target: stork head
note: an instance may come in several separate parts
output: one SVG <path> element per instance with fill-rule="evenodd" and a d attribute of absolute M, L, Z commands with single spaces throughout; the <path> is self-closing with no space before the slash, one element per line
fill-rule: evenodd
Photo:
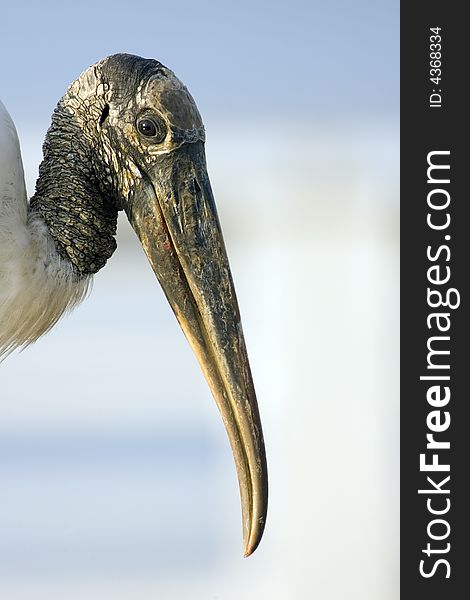
<path fill-rule="evenodd" d="M 171 70 L 156 61 L 119 53 L 104 59 L 84 72 L 71 86 L 56 108 L 44 145 L 44 160 L 31 206 L 46 222 L 60 255 L 72 263 L 78 276 L 86 277 L 100 269 L 115 249 L 116 212 L 123 208 L 137 234 L 153 269 L 180 324 L 197 357 L 222 416 L 230 441 L 237 469 L 241 496 L 245 555 L 252 554 L 263 534 L 267 507 L 267 470 L 261 423 L 241 326 L 237 300 L 205 163 L 203 123 L 193 98 Z"/>

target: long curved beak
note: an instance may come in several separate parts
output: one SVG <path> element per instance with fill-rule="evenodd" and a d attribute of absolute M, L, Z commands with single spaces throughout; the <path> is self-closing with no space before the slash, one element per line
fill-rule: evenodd
<path fill-rule="evenodd" d="M 161 156 L 148 174 L 141 169 L 142 179 L 139 189 L 134 192 L 126 211 L 169 302 L 199 362 L 222 416 L 231 445 L 237 469 L 241 498 L 245 557 L 250 555 L 258 546 L 264 530 L 267 508 L 268 487 L 266 458 L 260 417 L 242 330 L 238 305 L 231 273 L 206 167 L 203 142 L 185 145 L 166 155 Z"/>

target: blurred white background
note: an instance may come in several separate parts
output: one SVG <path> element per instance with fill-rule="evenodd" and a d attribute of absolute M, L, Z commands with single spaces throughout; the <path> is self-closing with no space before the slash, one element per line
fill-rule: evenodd
<path fill-rule="evenodd" d="M 180 2 L 176 4 L 143 1 L 132 5 L 121 1 L 17 3 L 2 7 L 0 26 L 1 74 L 0 95 L 16 122 L 22 145 L 29 192 L 33 192 L 42 143 L 52 110 L 69 83 L 88 65 L 113 52 L 126 51 L 161 60 L 181 77 L 195 97 L 206 124 L 208 166 L 231 262 L 265 431 L 270 472 L 270 510 L 265 536 L 254 557 L 242 560 L 241 521 L 236 473 L 222 422 L 194 358 L 129 225 L 121 218 L 117 252 L 96 278 L 91 297 L 34 346 L 0 364 L 0 597 L 7 599 L 198 599 L 386 600 L 398 598 L 398 5 L 392 1 L 237 2 Z"/>

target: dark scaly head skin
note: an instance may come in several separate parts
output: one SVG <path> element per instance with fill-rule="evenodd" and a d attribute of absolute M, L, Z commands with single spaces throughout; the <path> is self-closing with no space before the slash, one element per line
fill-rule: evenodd
<path fill-rule="evenodd" d="M 185 87 L 170 70 L 157 61 L 119 53 L 104 59 L 88 69 L 73 83 L 56 108 L 44 145 L 44 158 L 30 210 L 32 215 L 38 213 L 46 223 L 60 255 L 71 262 L 78 277 L 85 277 L 98 271 L 114 252 L 117 212 L 124 209 L 141 242 L 151 265 L 180 324 L 197 357 L 222 416 L 232 448 L 237 469 L 242 505 L 243 529 L 246 556 L 255 551 L 263 533 L 267 509 L 267 467 L 260 417 L 242 330 L 237 300 L 205 162 L 203 123 L 194 101 Z"/>
<path fill-rule="evenodd" d="M 31 200 L 31 209 L 40 213 L 47 225 L 61 255 L 71 261 L 78 272 L 83 275 L 93 274 L 103 267 L 116 248 L 115 236 L 118 210 L 126 208 L 132 190 L 144 171 L 151 166 L 157 156 L 170 152 L 185 142 L 204 141 L 204 129 L 200 115 L 194 101 L 185 87 L 170 70 L 157 61 L 119 53 L 102 60 L 85 71 L 70 87 L 55 109 L 43 147 L 44 159 L 41 165 L 35 194 Z M 139 119 L 148 116 L 162 125 L 163 142 L 156 144 L 151 139 L 140 134 L 136 126 Z"/>

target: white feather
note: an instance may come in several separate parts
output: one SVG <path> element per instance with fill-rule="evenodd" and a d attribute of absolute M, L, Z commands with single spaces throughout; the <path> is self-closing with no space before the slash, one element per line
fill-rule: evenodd
<path fill-rule="evenodd" d="M 20 147 L 16 130 L 9 114 L 0 100 L 0 358 L 17 348 L 32 343 L 53 326 L 66 310 L 74 307 L 85 297 L 91 282 L 91 277 L 79 278 L 68 261 L 61 258 L 43 221 L 39 216 L 28 214 L 28 205 Z"/>

